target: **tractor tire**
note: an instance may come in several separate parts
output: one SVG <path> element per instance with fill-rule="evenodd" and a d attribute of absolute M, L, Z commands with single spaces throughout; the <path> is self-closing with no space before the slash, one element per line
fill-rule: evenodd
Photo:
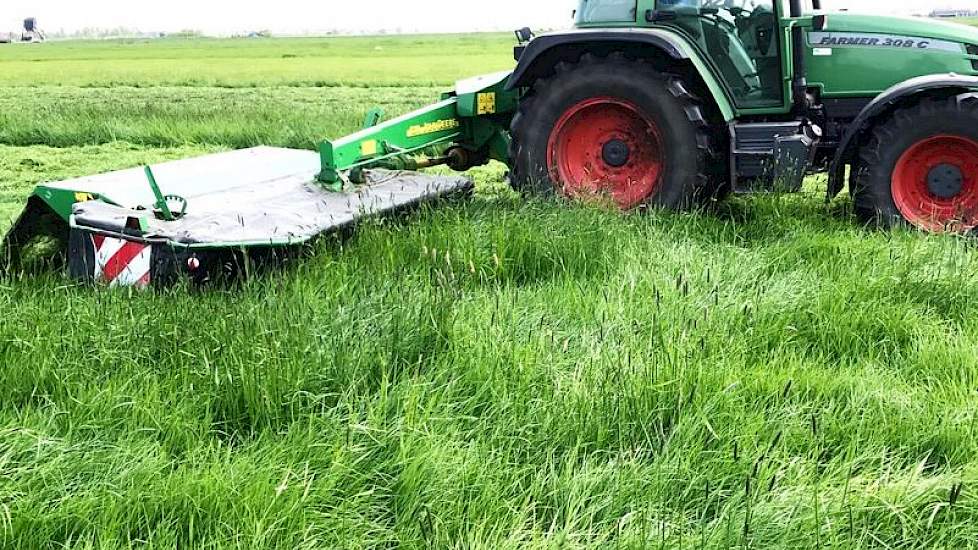
<path fill-rule="evenodd" d="M 601 58 L 586 54 L 577 64 L 560 63 L 554 76 L 537 81 L 523 98 L 511 125 L 511 186 L 523 194 L 575 198 L 606 196 L 623 210 L 647 206 L 684 210 L 697 206 L 706 196 L 716 194 L 710 190 L 711 158 L 711 133 L 701 104 L 680 77 L 659 72 L 647 63 L 628 59 L 620 53 Z"/>
<path fill-rule="evenodd" d="M 859 163 L 852 191 L 856 214 L 865 222 L 886 228 L 909 226 L 933 232 L 970 233 L 978 226 L 978 94 L 965 94 L 947 99 L 927 99 L 913 106 L 903 108 L 875 128 L 869 141 L 860 151 Z"/>

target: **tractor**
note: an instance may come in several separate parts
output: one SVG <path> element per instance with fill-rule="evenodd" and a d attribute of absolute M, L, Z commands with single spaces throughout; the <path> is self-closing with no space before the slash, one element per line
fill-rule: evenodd
<path fill-rule="evenodd" d="M 885 227 L 906 226 L 932 232 L 967 234 L 978 228 L 978 29 L 932 20 L 826 12 L 817 0 L 579 0 L 572 30 L 535 36 L 529 29 L 518 30 L 514 70 L 463 80 L 429 107 L 386 121 L 378 111 L 370 112 L 361 132 L 321 143 L 317 152 L 267 148 L 243 150 L 38 186 L 3 245 L 6 269 L 16 268 L 26 246 L 42 229 L 62 243 L 73 276 L 112 283 L 144 285 L 207 272 L 207 266 L 227 265 L 227 254 L 258 254 L 296 247 L 372 216 L 471 191 L 467 178 L 427 175 L 416 171 L 440 164 L 461 172 L 493 160 L 507 164 L 511 186 L 522 194 L 605 200 L 624 210 L 648 208 L 692 209 L 737 193 L 799 192 L 809 174 L 828 172 L 827 199 L 848 188 L 859 218 Z"/>
<path fill-rule="evenodd" d="M 968 232 L 978 224 L 978 30 L 955 24 L 927 20 L 822 12 L 820 4 L 791 0 L 581 0 L 574 31 L 541 36 L 517 48 L 518 66 L 506 85 L 521 94 L 511 125 L 510 161 L 517 190 L 571 195 L 605 193 L 624 209 L 648 205 L 683 209 L 733 193 L 800 190 L 805 175 L 828 171 L 828 198 L 848 187 L 860 218 L 887 226 L 910 225 L 926 230 Z"/>

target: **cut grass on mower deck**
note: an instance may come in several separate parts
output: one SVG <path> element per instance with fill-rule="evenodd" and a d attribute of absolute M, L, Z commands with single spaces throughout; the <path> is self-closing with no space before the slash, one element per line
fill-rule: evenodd
<path fill-rule="evenodd" d="M 886 233 L 854 228 L 845 198 L 825 206 L 820 181 L 800 196 L 736 199 L 707 213 L 630 215 L 545 202 L 525 202 L 506 190 L 500 166 L 473 171 L 479 192 L 474 201 L 362 228 L 350 242 L 323 245 L 311 258 L 233 287 L 143 292 L 92 289 L 57 276 L 0 278 L 0 548 L 203 547 L 207 548 L 446 547 L 964 548 L 978 540 L 978 355 L 978 323 L 971 309 L 978 298 L 978 261 L 972 241 L 902 232 Z M 0 146 L 0 212 L 13 212 L 32 184 L 224 149 L 225 139 L 175 128 L 168 148 L 85 140 L 85 116 L 97 136 L 111 107 L 87 112 L 88 90 L 65 88 L 63 148 Z M 273 99 L 264 113 L 245 116 L 225 134 L 242 142 L 281 131 L 261 122 L 265 114 L 289 121 L 294 88 L 256 88 L 255 93 Z M 218 89 L 167 89 L 167 114 L 188 122 L 226 98 Z M 108 89 L 133 134 L 149 131 L 134 113 L 157 108 L 138 93 Z M 428 53 L 439 60 L 455 39 L 448 36 Z M 333 135 L 354 130 L 360 121 L 350 116 Z M 110 44 L 98 56 L 112 60 Z"/>

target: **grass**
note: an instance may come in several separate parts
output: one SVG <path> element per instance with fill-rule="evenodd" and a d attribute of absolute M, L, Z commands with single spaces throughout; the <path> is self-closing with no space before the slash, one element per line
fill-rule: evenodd
<path fill-rule="evenodd" d="M 155 40 L 70 42 L 7 47 L 0 54 L 0 66 L 9 86 L 59 85 L 103 87 L 110 86 L 201 86 L 246 87 L 275 86 L 347 87 L 390 86 L 443 86 L 479 73 L 506 70 L 512 66 L 513 37 L 509 34 L 440 36 L 311 38 L 282 39 L 190 40 Z"/>
<path fill-rule="evenodd" d="M 119 141 L 156 147 L 202 143 L 238 148 L 264 144 L 313 149 L 326 137 L 337 138 L 360 126 L 368 110 L 378 105 L 391 115 L 407 112 L 437 100 L 442 87 L 357 88 L 262 87 L 258 88 L 170 87 L 137 88 L 127 87 L 98 88 L 46 87 L 8 88 L 0 99 L 0 142 L 12 145 L 48 145 L 59 147 L 108 144 Z M 43 124 L 36 123 L 37 114 L 42 114 Z"/>
<path fill-rule="evenodd" d="M 978 263 L 970 240 L 860 229 L 850 217 L 847 199 L 825 205 L 815 182 L 801 196 L 736 199 L 703 213 L 634 215 L 520 199 L 505 190 L 500 167 L 474 171 L 481 192 L 471 202 L 363 228 L 352 241 L 322 245 L 311 257 L 232 288 L 174 289 L 149 293 L 85 288 L 58 276 L 0 279 L 0 548 L 280 548 L 366 547 L 577 548 L 962 548 L 978 541 L 978 399 L 978 327 L 971 309 L 978 297 Z M 202 86 L 5 88 L 0 95 L 6 123 L 0 126 L 0 212 L 10 212 L 32 183 L 264 141 L 301 146 L 317 134 L 350 131 L 373 100 L 398 111 L 426 101 L 434 90 L 424 82 L 408 90 L 265 85 L 241 90 Z M 86 45 L 110 61 L 130 45 Z M 217 43 L 214 48 L 253 47 L 250 42 Z M 49 124 L 20 123 L 44 112 Z"/>

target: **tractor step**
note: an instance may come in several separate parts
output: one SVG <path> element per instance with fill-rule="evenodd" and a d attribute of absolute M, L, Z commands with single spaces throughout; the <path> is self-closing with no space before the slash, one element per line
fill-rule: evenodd
<path fill-rule="evenodd" d="M 801 190 L 806 171 L 813 159 L 817 138 L 810 126 L 800 121 L 769 123 L 739 123 L 730 125 L 731 156 L 730 163 L 730 178 L 734 192 L 742 194 L 764 192 L 796 192 Z"/>

